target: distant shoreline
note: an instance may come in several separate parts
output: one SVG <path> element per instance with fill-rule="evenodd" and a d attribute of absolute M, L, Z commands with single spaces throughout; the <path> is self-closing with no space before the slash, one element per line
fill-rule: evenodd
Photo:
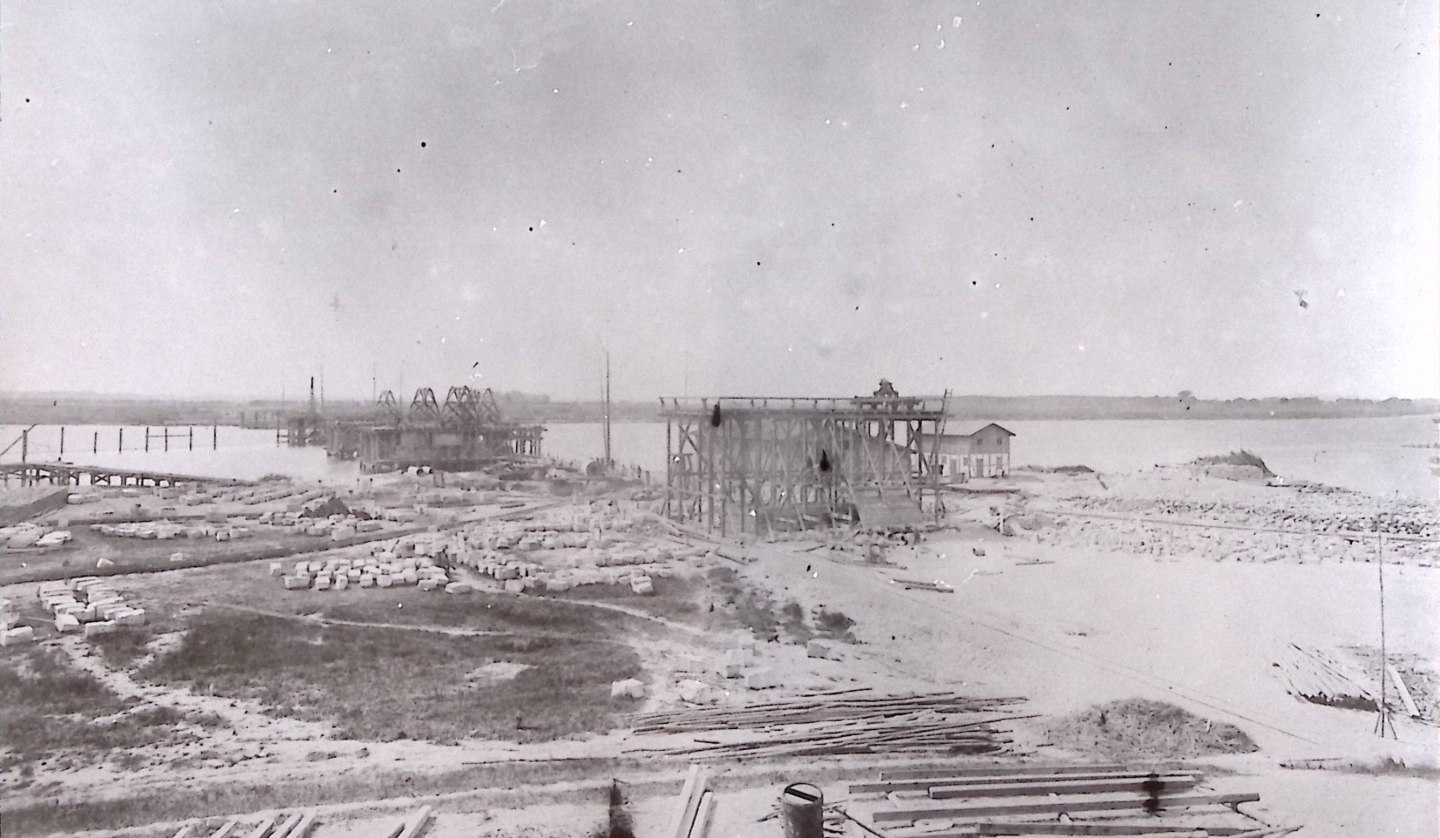
<path fill-rule="evenodd" d="M 1392 399 L 1382 400 L 1294 398 L 1207 400 L 1187 397 L 1030 396 L 1026 397 L 957 396 L 951 398 L 949 418 L 954 421 L 1233 420 L 1373 418 L 1440 415 L 1440 399 Z M 199 425 L 219 424 L 273 427 L 276 414 L 302 414 L 309 406 L 298 402 L 225 400 L 168 400 L 56 394 L 0 394 L 0 424 Z M 584 424 L 604 421 L 600 403 L 556 401 L 540 396 L 504 393 L 496 395 L 503 415 L 508 421 L 550 424 Z M 658 401 L 614 403 L 611 410 L 611 422 L 629 424 L 661 421 Z M 328 417 L 357 419 L 372 414 L 369 402 L 330 400 L 322 411 Z"/>

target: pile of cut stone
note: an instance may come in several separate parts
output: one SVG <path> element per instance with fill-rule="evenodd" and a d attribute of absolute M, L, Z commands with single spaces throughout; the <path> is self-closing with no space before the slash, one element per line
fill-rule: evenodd
<path fill-rule="evenodd" d="M 45 611 L 53 616 L 55 629 L 61 633 L 82 632 L 85 637 L 111 633 L 123 626 L 145 625 L 146 610 L 126 603 L 123 597 L 103 579 L 95 577 L 82 577 L 65 582 L 61 581 L 41 583 L 38 590 L 38 596 Z"/>
<path fill-rule="evenodd" d="M 290 575 L 285 575 L 283 565 L 277 562 L 270 565 L 270 575 L 280 577 L 285 590 L 345 590 L 350 587 L 365 588 L 385 588 L 413 585 L 424 591 L 444 590 L 448 593 L 460 594 L 470 592 L 471 586 L 463 582 L 451 581 L 446 571 L 435 564 L 434 560 L 426 556 L 399 557 L 388 551 L 358 558 L 332 557 L 327 559 L 295 562 Z"/>
<path fill-rule="evenodd" d="M 254 534 L 247 528 L 233 524 L 225 525 L 208 524 L 189 526 L 164 520 L 129 523 L 111 524 L 92 524 L 91 530 L 103 536 L 149 540 L 212 539 L 220 542 L 250 538 Z"/>
<path fill-rule="evenodd" d="M 32 523 L 27 522 L 8 527 L 0 527 L 0 544 L 9 549 L 42 548 L 58 547 L 72 540 L 72 534 L 66 530 L 58 530 Z"/>
<path fill-rule="evenodd" d="M 29 626 L 19 625 L 20 617 L 15 603 L 8 599 L 0 599 L 0 646 L 9 646 L 16 645 L 33 640 L 33 629 Z"/>

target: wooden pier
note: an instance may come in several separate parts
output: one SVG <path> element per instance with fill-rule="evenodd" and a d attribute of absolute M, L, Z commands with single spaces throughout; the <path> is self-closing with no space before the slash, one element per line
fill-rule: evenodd
<path fill-rule="evenodd" d="M 0 483 L 8 484 L 12 478 L 18 479 L 21 485 L 35 485 L 41 483 L 60 485 L 163 487 L 185 484 L 251 485 L 252 481 L 98 466 L 52 463 L 21 462 L 0 464 Z"/>

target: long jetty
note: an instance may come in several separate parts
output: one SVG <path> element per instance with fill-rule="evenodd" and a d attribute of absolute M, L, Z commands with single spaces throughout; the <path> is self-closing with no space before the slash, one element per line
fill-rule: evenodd
<path fill-rule="evenodd" d="M 62 463 L 21 462 L 0 464 L 0 482 L 8 484 L 12 478 L 18 478 L 22 486 L 43 483 L 58 485 L 129 486 L 146 486 L 163 487 L 184 484 L 204 484 L 238 486 L 252 485 L 253 481 L 132 469 Z"/>

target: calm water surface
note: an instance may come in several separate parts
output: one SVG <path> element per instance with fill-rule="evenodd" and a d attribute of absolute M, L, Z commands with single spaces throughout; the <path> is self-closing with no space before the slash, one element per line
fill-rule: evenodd
<path fill-rule="evenodd" d="M 1319 482 L 1372 493 L 1436 500 L 1439 486 L 1432 461 L 1437 455 L 1437 426 L 1428 416 L 1378 418 L 1289 420 L 1072 420 L 1000 422 L 1017 434 L 1011 445 L 1015 465 L 1051 466 L 1081 464 L 1103 471 L 1126 471 L 1245 449 L 1263 457 L 1273 470 L 1287 478 Z M 153 428 L 149 452 L 144 451 L 144 427 L 126 427 L 124 451 L 118 450 L 117 426 L 66 426 L 64 459 L 69 462 L 244 479 L 277 473 L 335 484 L 352 483 L 359 475 L 356 463 L 329 459 L 321 449 L 276 446 L 274 431 L 220 427 L 214 449 L 210 427 L 196 427 L 194 451 L 173 427 L 168 452 Z M 660 423 L 614 424 L 611 443 L 616 461 L 642 467 L 663 481 L 666 427 Z M 548 455 L 583 465 L 601 453 L 602 436 L 599 424 L 558 424 L 548 427 L 543 444 Z M 59 426 L 39 426 L 30 433 L 30 460 L 59 459 Z M 10 444 L 23 428 L 5 424 L 0 427 L 0 447 Z M 946 430 L 969 433 L 984 422 L 951 421 Z M 21 459 L 18 443 L 0 459 L 12 463 Z"/>

